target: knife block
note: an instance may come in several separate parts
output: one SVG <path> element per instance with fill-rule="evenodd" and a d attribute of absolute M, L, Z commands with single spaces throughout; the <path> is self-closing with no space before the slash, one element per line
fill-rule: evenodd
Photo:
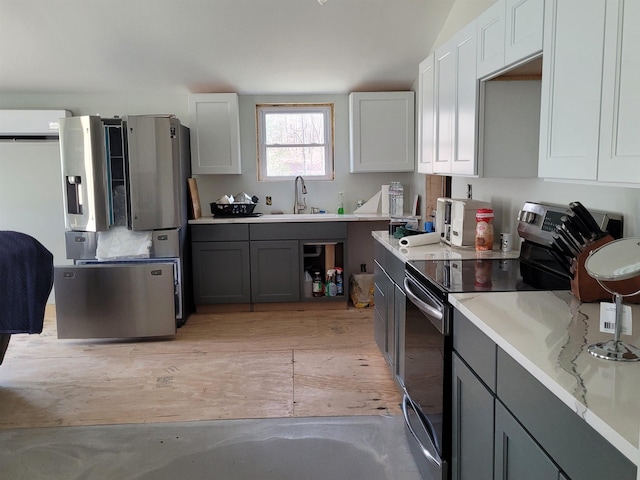
<path fill-rule="evenodd" d="M 582 302 L 586 303 L 602 301 L 612 301 L 613 295 L 602 287 L 596 280 L 587 273 L 585 266 L 585 262 L 588 257 L 590 252 L 614 240 L 613 236 L 607 235 L 583 250 L 576 259 L 573 264 L 574 272 L 574 276 L 571 282 L 571 293 Z M 605 283 L 611 290 L 625 295 L 640 290 L 640 277 L 636 277 L 625 280 L 610 282 Z M 624 297 L 624 303 L 640 303 L 640 294 L 632 296 Z"/>

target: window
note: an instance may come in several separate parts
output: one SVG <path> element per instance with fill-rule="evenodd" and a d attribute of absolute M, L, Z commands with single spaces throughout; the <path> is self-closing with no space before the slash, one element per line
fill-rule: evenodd
<path fill-rule="evenodd" d="M 298 175 L 318 180 L 333 180 L 333 104 L 257 104 L 258 154 L 258 181 L 292 179 Z"/>

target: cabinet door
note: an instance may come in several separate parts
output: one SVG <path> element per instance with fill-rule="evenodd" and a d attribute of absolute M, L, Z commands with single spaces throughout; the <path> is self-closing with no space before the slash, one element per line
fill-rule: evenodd
<path fill-rule="evenodd" d="M 494 397 L 459 357 L 454 352 L 452 369 L 453 381 L 452 400 L 453 404 L 452 423 L 453 428 L 452 439 L 452 480 L 488 480 L 493 479 L 493 460 L 494 452 L 493 447 L 494 427 Z"/>
<path fill-rule="evenodd" d="M 395 332 L 396 327 L 394 317 L 394 283 L 376 260 L 374 263 L 374 280 L 375 284 L 374 297 L 374 317 L 376 322 L 374 326 L 374 333 L 376 341 L 388 364 L 393 367 L 395 359 L 395 341 L 396 337 Z"/>
<path fill-rule="evenodd" d="M 437 134 L 436 147 L 436 156 L 433 163 L 433 173 L 440 174 L 451 174 L 451 165 L 454 155 L 455 98 L 456 93 L 455 82 L 455 40 L 450 40 L 435 51 L 435 84 L 437 101 L 436 102 L 436 130 Z"/>
<path fill-rule="evenodd" d="M 482 78 L 503 68 L 505 64 L 505 0 L 499 0 L 490 7 L 477 18 L 477 78 Z"/>
<path fill-rule="evenodd" d="M 192 242 L 192 261 L 194 281 L 194 299 L 196 304 L 250 303 L 250 275 L 249 242 Z"/>
<path fill-rule="evenodd" d="M 296 302 L 300 300 L 301 279 L 302 273 L 299 267 L 300 263 L 299 256 L 299 242 L 295 240 L 278 240 L 274 241 L 250 241 L 251 267 L 251 299 L 253 303 L 278 302 Z"/>
<path fill-rule="evenodd" d="M 388 307 L 390 298 L 389 295 L 389 285 L 391 282 L 384 270 L 379 264 L 378 261 L 374 261 L 374 337 L 381 352 L 387 361 L 391 366 L 392 360 L 388 355 L 387 332 L 387 327 L 389 320 L 389 316 Z"/>
<path fill-rule="evenodd" d="M 198 94 L 189 96 L 189 111 L 192 165 L 192 174 L 241 174 L 238 95 L 234 93 L 228 94 Z"/>
<path fill-rule="evenodd" d="M 455 175 L 477 175 L 476 151 L 478 82 L 476 75 L 476 22 L 474 21 L 460 31 L 456 37 L 456 52 L 455 56 L 456 72 L 456 95 L 454 149 L 454 157 L 451 167 L 451 173 Z"/>
<path fill-rule="evenodd" d="M 611 0 L 607 2 L 606 23 L 606 38 L 604 58 L 604 70 L 602 91 L 601 138 L 598 171 L 598 180 L 616 182 L 631 182 L 640 183 L 640 108 L 640 91 L 638 84 L 640 73 L 640 3 L 636 0 Z"/>
<path fill-rule="evenodd" d="M 434 69 L 435 63 L 435 57 L 433 53 L 419 65 L 418 94 L 418 162 L 417 169 L 419 173 L 429 174 L 433 172 L 433 162 L 436 151 L 435 94 L 435 74 Z"/>
<path fill-rule="evenodd" d="M 349 98 L 350 104 L 350 149 L 351 173 L 370 172 L 413 172 L 415 167 L 414 140 L 414 124 L 415 96 L 413 91 L 405 92 L 380 92 L 352 93 Z"/>
<path fill-rule="evenodd" d="M 524 429 L 510 414 L 500 402 L 496 402 L 495 415 L 495 480 L 557 480 L 561 478 L 559 470 L 547 455 Z"/>
<path fill-rule="evenodd" d="M 432 173 L 460 175 L 475 175 L 477 170 L 475 151 L 476 151 L 476 110 L 477 90 L 476 67 L 476 20 L 464 28 L 435 52 L 435 64 L 437 107 L 436 115 L 437 127 L 437 153 Z"/>
<path fill-rule="evenodd" d="M 506 0 L 505 37 L 505 65 L 512 64 L 536 54 L 542 51 L 543 43 L 543 32 L 544 0 Z"/>
<path fill-rule="evenodd" d="M 548 0 L 545 4 L 543 70 L 541 104 L 539 163 L 538 173 L 540 177 L 591 180 L 596 180 L 599 132 L 600 128 L 600 102 L 602 87 L 602 73 L 604 52 L 605 4 L 604 0 Z"/>
<path fill-rule="evenodd" d="M 400 345 L 406 345 L 405 339 L 406 317 L 406 295 L 402 287 L 392 282 L 393 296 L 393 322 L 390 321 L 388 327 L 388 340 L 390 348 L 390 354 L 393 359 L 393 363 L 394 367 L 393 372 L 397 381 L 400 378 L 405 378 L 406 372 L 400 370 L 404 367 L 404 361 L 400 361 L 401 349 Z"/>

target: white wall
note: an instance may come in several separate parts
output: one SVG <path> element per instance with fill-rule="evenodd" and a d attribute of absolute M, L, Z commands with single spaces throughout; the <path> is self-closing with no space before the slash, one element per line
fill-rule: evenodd
<path fill-rule="evenodd" d="M 497 231 L 509 231 L 516 234 L 516 220 L 518 211 L 525 201 L 547 202 L 565 205 L 573 201 L 579 201 L 590 209 L 609 211 L 624 215 L 624 236 L 640 236 L 640 189 L 553 182 L 540 179 L 468 179 L 454 177 L 452 181 L 452 197 L 466 198 L 467 184 L 472 185 L 473 198 L 492 202 L 496 214 L 495 227 Z"/>
<path fill-rule="evenodd" d="M 337 208 L 338 192 L 343 190 L 345 213 L 352 213 L 359 200 L 367 201 L 380 190 L 380 186 L 394 180 L 400 181 L 405 186 L 405 201 L 407 205 L 411 198 L 412 173 L 363 173 L 355 174 L 349 173 L 349 158 L 348 95 L 261 96 L 239 96 L 242 174 L 221 176 L 201 175 L 196 176 L 203 212 L 210 213 L 209 204 L 224 194 L 234 195 L 242 191 L 259 197 L 260 203 L 255 211 L 265 213 L 277 211 L 292 213 L 294 200 L 294 181 L 258 181 L 257 177 L 256 114 L 255 107 L 257 103 L 300 103 L 309 102 L 334 103 L 335 127 L 334 136 L 335 181 L 315 181 L 305 177 L 307 190 L 306 201 L 309 207 L 314 206 L 335 213 Z M 265 196 L 271 196 L 273 204 L 269 207 L 265 203 Z"/>

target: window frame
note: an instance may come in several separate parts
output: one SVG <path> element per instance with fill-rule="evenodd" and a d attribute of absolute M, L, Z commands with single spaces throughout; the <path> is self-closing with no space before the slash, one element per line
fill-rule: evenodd
<path fill-rule="evenodd" d="M 322 113 L 324 117 L 324 136 L 325 142 L 320 144 L 300 144 L 300 146 L 308 146 L 323 147 L 325 152 L 325 175 L 304 175 L 305 179 L 321 181 L 333 181 L 335 177 L 334 148 L 334 103 L 264 103 L 256 104 L 257 171 L 258 181 L 276 181 L 293 180 L 298 175 L 282 176 L 267 176 L 266 171 L 266 154 L 268 146 L 279 146 L 280 144 L 266 145 L 265 116 L 274 112 L 281 114 L 293 113 L 297 114 L 306 113 Z"/>

